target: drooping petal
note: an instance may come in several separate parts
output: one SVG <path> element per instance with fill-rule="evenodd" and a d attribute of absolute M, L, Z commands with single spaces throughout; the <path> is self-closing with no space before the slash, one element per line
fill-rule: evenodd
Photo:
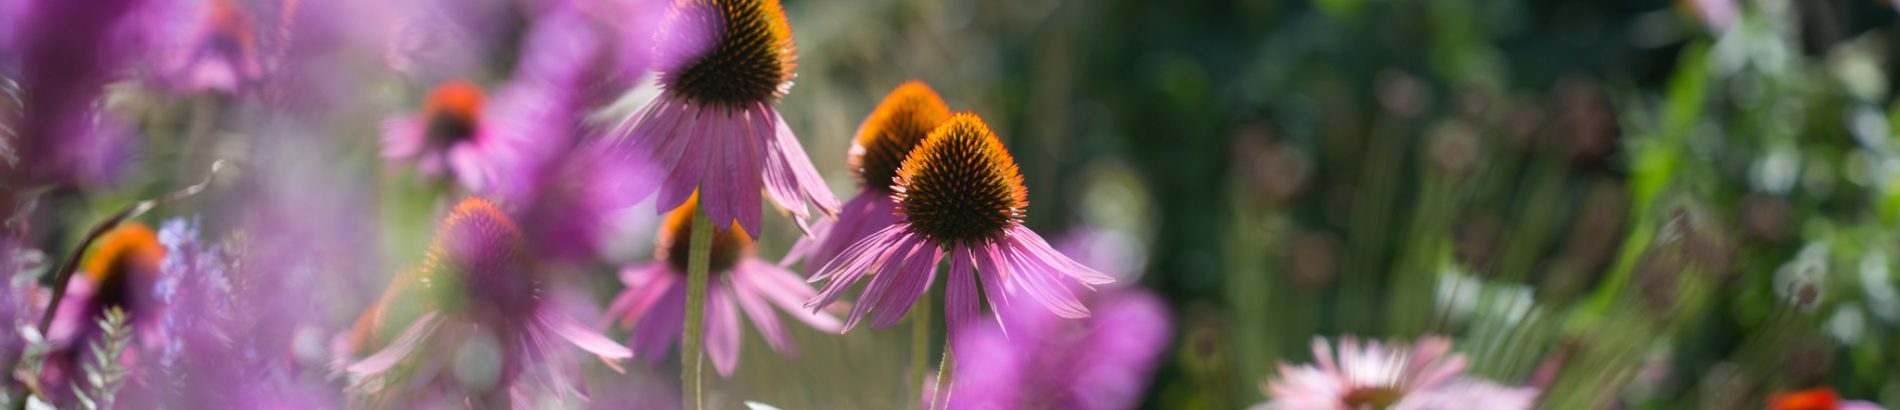
<path fill-rule="evenodd" d="M 976 279 L 973 273 L 975 262 L 969 248 L 965 246 L 956 246 L 952 252 L 950 270 L 946 285 L 945 304 L 945 316 L 949 330 L 967 328 L 974 325 L 980 313 L 980 302 L 978 295 Z"/>
<path fill-rule="evenodd" d="M 1065 286 L 1052 277 L 1054 268 L 1041 263 L 1029 256 L 1025 250 L 1015 247 L 1013 243 L 1004 242 L 998 246 L 1000 253 L 1015 274 L 1011 277 L 1023 290 L 1053 313 L 1065 318 L 1078 318 L 1088 316 L 1088 311 Z"/>
<path fill-rule="evenodd" d="M 759 331 L 770 347 L 778 351 L 785 351 L 791 342 L 789 336 L 782 327 L 776 314 L 761 296 L 762 288 L 772 285 L 758 278 L 762 273 L 753 271 L 753 264 L 742 262 L 729 272 L 732 296 L 740 309 Z"/>
<path fill-rule="evenodd" d="M 795 273 L 778 266 L 753 259 L 748 259 L 741 262 L 741 268 L 752 273 L 752 281 L 755 290 L 764 296 L 766 300 L 798 319 L 819 330 L 829 332 L 838 331 L 842 325 L 841 321 L 830 314 L 822 312 L 809 312 L 802 308 L 803 303 L 817 293 Z"/>
<path fill-rule="evenodd" d="M 740 320 L 729 290 L 716 287 L 709 287 L 706 300 L 705 331 L 706 353 L 710 358 L 719 374 L 729 377 L 736 367 L 740 354 Z"/>
<path fill-rule="evenodd" d="M 437 330 L 436 321 L 438 316 L 438 312 L 429 312 L 417 318 L 395 339 L 387 346 L 373 355 L 347 367 L 345 371 L 358 374 L 375 374 L 387 371 L 408 356 Z"/>
<path fill-rule="evenodd" d="M 917 301 L 921 295 L 934 281 L 936 267 L 942 256 L 942 250 L 933 244 L 924 244 L 904 267 L 902 273 L 895 278 L 895 283 L 891 291 L 878 300 L 878 309 L 873 312 L 873 326 L 880 328 L 888 327 L 895 324 Z"/>
<path fill-rule="evenodd" d="M 868 313 L 873 309 L 895 309 L 895 306 L 883 305 L 883 296 L 892 286 L 906 275 L 916 274 L 902 269 L 910 264 L 910 258 L 923 258 L 922 252 L 929 252 L 923 248 L 931 245 L 926 241 L 915 236 L 900 237 L 899 245 L 892 247 L 882 256 L 877 269 L 871 273 L 872 279 L 858 299 L 859 303 L 853 306 L 843 330 L 847 332 L 851 329 Z"/>
<path fill-rule="evenodd" d="M 1016 225 L 1008 230 L 1007 237 L 1020 249 L 1027 250 L 1029 255 L 1039 259 L 1042 263 L 1054 268 L 1063 275 L 1079 281 L 1085 285 L 1101 285 L 1115 283 L 1114 278 L 1082 264 L 1058 252 L 1039 235 L 1026 227 Z"/>
<path fill-rule="evenodd" d="M 583 324 L 566 315 L 550 311 L 540 315 L 540 320 L 557 335 L 578 347 L 596 355 L 607 361 L 630 358 L 633 354 L 631 350 L 592 330 Z"/>

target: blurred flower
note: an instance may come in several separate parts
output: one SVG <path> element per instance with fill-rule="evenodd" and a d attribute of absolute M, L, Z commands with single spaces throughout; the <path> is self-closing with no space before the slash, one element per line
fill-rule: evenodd
<path fill-rule="evenodd" d="M 1797 391 L 1781 391 L 1773 394 L 1768 398 L 1766 409 L 1771 410 L 1880 410 L 1884 408 L 1879 405 L 1871 402 L 1854 400 L 1842 400 L 1832 387 L 1823 386 Z"/>
<path fill-rule="evenodd" d="M 493 190 L 508 201 L 523 223 L 524 233 L 543 258 L 577 260 L 597 255 L 602 237 L 611 232 L 613 215 L 619 210 L 633 206 L 651 191 L 651 173 L 643 157 L 622 152 L 587 149 L 579 142 L 596 132 L 587 117 L 627 86 L 640 70 L 623 68 L 626 60 L 645 56 L 616 55 L 603 26 L 576 8 L 562 7 L 546 12 L 533 27 L 515 77 L 503 87 L 489 116 L 489 128 L 505 142 L 500 150 L 508 155 L 497 158 Z"/>
<path fill-rule="evenodd" d="M 66 0 L 16 0 L 7 6 L 7 33 L 0 36 L 0 73 L 20 83 L 20 112 L 0 114 L 0 120 L 14 132 L 3 145 L 18 162 L 9 161 L 4 183 L 13 187 L 76 182 L 99 183 L 109 181 L 128 153 L 129 131 L 99 107 L 104 85 L 128 73 L 132 64 L 141 60 L 156 20 L 158 2 L 143 0 L 70 1 Z"/>
<path fill-rule="evenodd" d="M 816 292 L 795 273 L 757 258 L 748 232 L 730 223 L 729 229 L 715 229 L 710 255 L 705 334 L 708 354 L 720 375 L 729 376 L 737 365 L 741 349 L 740 312 L 744 313 L 774 350 L 791 353 L 794 348 L 791 337 L 781 326 L 773 305 L 815 328 L 829 332 L 838 330 L 838 320 L 827 313 L 804 312 L 797 306 Z M 669 215 L 660 230 L 655 255 L 659 261 L 623 268 L 620 279 L 628 286 L 614 300 L 607 313 L 608 318 L 618 317 L 621 327 L 633 327 L 632 346 L 651 361 L 658 359 L 677 343 L 682 334 L 685 314 L 689 245 L 693 214 L 698 198 L 696 194 Z"/>
<path fill-rule="evenodd" d="M 1070 280 L 1087 286 L 1113 283 L 1112 278 L 1065 257 L 1021 223 L 1027 203 L 1026 189 L 1014 160 L 980 117 L 964 113 L 951 116 L 914 149 L 899 168 L 893 190 L 902 221 L 858 241 L 812 277 L 813 282 L 830 279 L 818 296 L 805 305 L 815 309 L 829 306 L 861 278 L 873 277 L 849 315 L 846 332 L 870 312 L 875 327 L 887 327 L 901 318 L 935 279 L 935 268 L 948 251 L 951 257 L 945 309 L 952 340 L 959 329 L 970 328 L 980 309 L 977 275 L 994 312 L 1010 298 L 1003 290 L 1025 292 L 1060 317 L 1079 318 L 1090 314 L 1066 285 Z"/>
<path fill-rule="evenodd" d="M 887 95 L 860 126 L 849 152 L 848 167 L 859 183 L 859 193 L 845 203 L 836 219 L 823 221 L 814 226 L 812 238 L 803 238 L 786 256 L 781 265 L 788 265 L 808 256 L 807 271 L 813 270 L 832 260 L 848 246 L 897 222 L 891 188 L 899 167 L 909 152 L 946 118 L 950 116 L 949 109 L 935 91 L 921 81 L 910 81 L 900 85 Z"/>
<path fill-rule="evenodd" d="M 152 292 L 163 262 L 167 257 L 165 248 L 159 243 L 156 232 L 143 224 L 128 222 L 109 231 L 98 239 L 98 244 L 88 255 L 82 269 L 83 276 L 76 274 L 69 283 L 64 297 L 60 302 L 52 325 L 47 328 L 48 340 L 58 349 L 48 359 L 47 369 L 41 376 L 52 399 L 58 403 L 72 403 L 72 389 L 66 385 L 81 376 L 81 365 L 89 360 L 91 347 L 104 336 L 98 322 L 110 308 L 120 308 L 129 315 L 128 324 L 136 331 L 142 344 L 153 345 L 157 342 L 155 325 L 164 309 Z M 131 364 L 135 355 L 129 354 L 120 359 Z"/>
<path fill-rule="evenodd" d="M 1264 386 L 1272 400 L 1253 407 L 1257 409 L 1463 409 L 1529 409 L 1539 392 L 1533 388 L 1512 387 L 1463 376 L 1468 362 L 1463 355 L 1451 353 L 1451 340 L 1441 337 L 1425 337 L 1412 346 L 1374 342 L 1364 343 L 1349 337 L 1340 342 L 1337 356 L 1329 343 L 1318 337 L 1312 343 L 1317 366 L 1292 367 L 1282 363 L 1278 376 Z"/>
<path fill-rule="evenodd" d="M 1108 409 L 1134 408 L 1147 388 L 1148 380 L 1172 332 L 1168 313 L 1161 301 L 1142 289 L 1108 291 L 1090 299 L 1096 315 L 1080 321 L 1065 320 L 1028 304 L 1010 305 L 1005 314 L 1011 326 L 1006 334 L 1000 324 L 985 323 L 973 331 L 962 333 L 955 342 L 958 369 L 949 408 L 1029 408 Z"/>
<path fill-rule="evenodd" d="M 197 220 L 173 219 L 162 224 L 158 236 L 167 253 L 153 295 L 168 306 L 157 319 L 153 330 L 160 338 L 153 361 L 141 364 L 148 380 L 169 381 L 130 386 L 118 401 L 128 403 L 162 403 L 180 408 L 298 408 L 336 406 L 336 394 L 331 386 L 311 369 L 297 366 L 294 345 L 273 343 L 255 324 L 277 318 L 262 316 L 270 310 L 256 308 L 262 300 L 252 297 L 257 282 L 244 279 L 255 272 L 242 272 L 239 257 L 224 246 L 200 241 Z"/>
<path fill-rule="evenodd" d="M 172 0 L 177 7 L 174 24 L 178 26 L 171 32 L 177 37 L 169 40 L 174 42 L 157 63 L 162 81 L 181 91 L 189 93 L 208 91 L 230 94 L 254 85 L 263 75 L 259 34 L 252 10 L 234 0 Z"/>
<path fill-rule="evenodd" d="M 746 232 L 759 232 L 761 187 L 778 207 L 792 214 L 801 227 L 811 215 L 805 207 L 810 204 L 826 215 L 835 214 L 839 204 L 773 105 L 790 89 L 795 56 L 789 25 L 778 0 L 699 0 L 676 2 L 656 38 L 655 57 L 662 93 L 609 133 L 612 143 L 650 157 L 665 176 L 655 207 L 662 212 L 678 207 L 697 191 L 711 220 L 720 223 L 736 220 Z"/>
<path fill-rule="evenodd" d="M 1825 244 L 1816 242 L 1803 247 L 1792 260 L 1775 270 L 1773 291 L 1781 301 L 1803 313 L 1812 313 L 1821 303 L 1825 296 L 1826 277 L 1829 270 L 1829 249 Z"/>
<path fill-rule="evenodd" d="M 423 175 L 436 176 L 448 171 L 464 187 L 475 192 L 484 192 L 498 176 L 498 165 L 515 154 L 510 134 L 497 130 L 485 116 L 485 94 L 478 85 L 464 81 L 453 81 L 440 84 L 428 95 L 419 114 L 391 119 L 383 124 L 383 156 L 394 159 L 415 160 Z"/>
<path fill-rule="evenodd" d="M 482 199 L 469 198 L 462 201 L 440 227 L 426 263 L 414 275 L 398 275 L 398 281 L 405 281 L 423 297 L 424 312 L 382 350 L 349 366 L 346 371 L 362 377 L 357 386 L 392 403 L 471 403 L 477 407 L 505 405 L 524 406 L 540 395 L 564 399 L 570 390 L 583 390 L 578 366 L 564 351 L 568 343 L 592 353 L 611 364 L 615 360 L 631 357 L 632 352 L 559 312 L 554 303 L 545 303 L 540 276 L 529 259 L 519 228 L 497 208 Z"/>
<path fill-rule="evenodd" d="M 1719 32 L 1730 26 L 1739 18 L 1740 6 L 1736 0 L 1679 0 L 1679 4 L 1700 23 L 1713 32 Z"/>

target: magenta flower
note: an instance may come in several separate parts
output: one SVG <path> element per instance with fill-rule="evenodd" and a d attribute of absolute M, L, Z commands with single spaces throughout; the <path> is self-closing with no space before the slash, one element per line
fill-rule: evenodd
<path fill-rule="evenodd" d="M 360 379 L 357 386 L 375 396 L 370 399 L 387 404 L 466 403 L 475 407 L 498 406 L 508 403 L 521 407 L 544 395 L 564 399 L 570 391 L 582 390 L 578 366 L 565 350 L 572 345 L 594 354 L 611 365 L 616 360 L 631 357 L 632 352 L 564 314 L 555 305 L 544 300 L 541 277 L 530 260 L 520 231 L 502 211 L 482 199 L 470 198 L 462 201 L 440 227 L 427 263 L 416 273 L 399 275 L 395 286 L 419 296 L 420 313 L 403 331 L 379 351 L 345 369 Z M 379 315 L 402 307 L 380 306 Z"/>
<path fill-rule="evenodd" d="M 255 12 L 232 0 L 206 0 L 202 1 L 173 1 L 177 6 L 176 27 L 172 34 L 178 36 L 165 55 L 160 58 L 158 69 L 164 82 L 181 91 L 191 93 L 208 91 L 231 94 L 253 86 L 263 75 L 261 46 Z"/>
<path fill-rule="evenodd" d="M 955 342 L 958 366 L 948 408 L 1002 409 L 1013 408 L 1124 409 L 1137 406 L 1160 356 L 1170 340 L 1171 326 L 1165 306 L 1148 292 L 1137 289 L 1108 291 L 1091 299 L 1096 315 L 1080 321 L 1065 320 L 1023 303 L 1012 306 L 1004 313 L 1011 326 L 1006 334 L 998 323 L 982 323 L 979 329 L 962 333 Z"/>
<path fill-rule="evenodd" d="M 835 214 L 839 204 L 773 105 L 789 90 L 795 56 L 790 28 L 778 0 L 700 0 L 677 2 L 658 32 L 655 54 L 662 93 L 610 133 L 613 144 L 624 145 L 652 159 L 664 179 L 658 190 L 657 210 L 673 210 L 697 192 L 711 221 L 722 224 L 736 220 L 746 232 L 759 232 L 761 188 L 777 206 L 792 214 L 801 225 L 810 217 L 807 204 L 827 215 Z"/>
<path fill-rule="evenodd" d="M 611 28 L 573 8 L 557 7 L 542 14 L 527 39 L 526 52 L 515 76 L 501 92 L 507 103 L 496 107 L 489 127 L 491 132 L 507 136 L 505 150 L 511 153 L 498 161 L 494 191 L 508 202 L 523 223 L 524 232 L 543 258 L 579 260 L 596 255 L 602 238 L 610 232 L 616 212 L 634 205 L 652 191 L 651 173 L 643 157 L 613 150 L 587 149 L 578 142 L 597 131 L 586 117 L 604 105 L 638 73 L 621 68 L 622 60 L 635 57 L 620 55 L 608 40 L 619 38 L 605 35 Z"/>
<path fill-rule="evenodd" d="M 1332 346 L 1317 337 L 1312 344 L 1317 365 L 1294 367 L 1282 364 L 1278 376 L 1264 386 L 1271 400 L 1253 408 L 1258 409 L 1332 409 L 1349 410 L 1367 408 L 1431 410 L 1475 408 L 1490 409 L 1530 409 L 1539 393 L 1535 388 L 1510 387 L 1462 375 L 1468 363 L 1462 355 L 1451 353 L 1451 340 L 1441 337 L 1427 337 L 1410 346 L 1399 344 L 1388 345 L 1375 341 L 1366 343 L 1350 338 L 1343 339 L 1336 356 Z"/>
<path fill-rule="evenodd" d="M 153 347 L 159 342 L 155 325 L 165 308 L 152 292 L 167 250 L 159 243 L 156 232 L 147 226 L 133 222 L 115 228 L 99 238 L 98 243 L 88 254 L 83 266 L 70 281 L 51 325 L 47 329 L 47 339 L 56 349 L 47 359 L 46 369 L 40 376 L 46 392 L 55 403 L 75 404 L 71 384 L 83 377 L 82 365 L 92 359 L 90 350 L 106 336 L 97 323 L 109 309 L 116 308 L 125 312 L 139 344 Z M 118 358 L 122 363 L 137 363 L 135 351 Z"/>
<path fill-rule="evenodd" d="M 486 96 L 479 86 L 469 82 L 451 81 L 439 85 L 427 96 L 420 114 L 395 118 L 384 123 L 383 154 L 386 158 L 415 161 L 420 172 L 428 176 L 439 176 L 447 172 L 465 188 L 473 192 L 485 192 L 499 176 L 501 164 L 511 160 L 520 144 L 512 140 L 516 135 L 500 131 L 494 122 L 486 119 Z"/>
<path fill-rule="evenodd" d="M 746 231 L 731 223 L 728 229 L 717 229 L 713 239 L 707 295 L 705 337 L 708 353 L 717 371 L 729 377 L 739 361 L 741 334 L 740 313 L 748 318 L 774 350 L 795 354 L 792 339 L 782 327 L 773 305 L 820 331 L 834 331 L 839 328 L 838 320 L 829 314 L 804 312 L 797 306 L 816 292 L 795 273 L 756 258 L 751 240 Z M 688 241 L 692 227 L 692 215 L 699 197 L 695 196 L 669 215 L 660 232 L 655 254 L 657 262 L 624 268 L 620 277 L 628 287 L 615 298 L 607 313 L 608 318 L 618 317 L 621 327 L 633 327 L 633 347 L 650 360 L 663 356 L 682 336 L 686 304 Z"/>
<path fill-rule="evenodd" d="M 802 238 L 786 256 L 780 264 L 788 265 L 808 256 L 807 270 L 813 270 L 832 260 L 848 246 L 899 221 L 891 188 L 899 166 L 907 154 L 950 114 L 949 109 L 935 91 L 921 81 L 911 81 L 899 85 L 879 104 L 860 126 L 853 144 L 849 151 L 849 168 L 859 183 L 859 193 L 847 201 L 835 219 L 821 221 L 812 227 L 812 238 Z"/>
<path fill-rule="evenodd" d="M 1089 311 L 1068 288 L 1072 282 L 1086 287 L 1110 283 L 1114 280 L 1059 253 L 1038 235 L 1021 224 L 1027 201 L 1019 169 L 998 138 L 978 116 L 966 113 L 953 115 L 937 128 L 905 158 L 895 177 L 896 210 L 904 219 L 855 243 L 811 278 L 813 282 L 830 279 L 818 296 L 805 305 L 814 309 L 831 305 L 855 283 L 869 275 L 872 279 L 858 299 L 845 326 L 846 332 L 867 314 L 872 314 L 873 326 L 886 327 L 897 322 L 934 280 L 937 264 L 949 253 L 950 261 L 945 310 L 951 335 L 975 322 L 980 306 L 977 290 L 979 280 L 994 312 L 1012 296 L 1007 291 L 1025 293 L 1058 316 L 1069 318 L 1087 317 Z"/>

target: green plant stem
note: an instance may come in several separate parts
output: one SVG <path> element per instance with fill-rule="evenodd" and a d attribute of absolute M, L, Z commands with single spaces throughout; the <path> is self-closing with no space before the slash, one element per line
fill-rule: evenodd
<path fill-rule="evenodd" d="M 690 240 L 688 274 L 687 305 L 682 347 L 681 365 L 682 369 L 682 397 L 691 403 L 690 409 L 703 409 L 703 335 L 705 308 L 708 288 L 711 239 L 713 225 L 702 207 L 695 207 Z"/>
<path fill-rule="evenodd" d="M 930 290 L 926 290 L 923 296 L 919 298 L 911 313 L 911 327 L 912 335 L 911 356 L 912 380 L 917 381 L 913 390 L 917 392 L 919 400 L 924 392 L 922 388 L 926 385 L 927 365 L 929 353 L 929 345 L 930 327 L 933 320 L 933 315 Z"/>
<path fill-rule="evenodd" d="M 954 376 L 954 361 L 951 344 L 946 342 L 940 364 L 937 378 L 932 394 L 932 398 L 929 410 L 936 410 L 942 408 L 948 408 L 948 402 L 951 395 L 952 385 L 951 380 Z"/>

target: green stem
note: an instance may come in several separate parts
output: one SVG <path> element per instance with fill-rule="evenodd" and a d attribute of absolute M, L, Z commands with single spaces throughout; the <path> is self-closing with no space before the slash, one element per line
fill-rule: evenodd
<path fill-rule="evenodd" d="M 688 272 L 688 295 L 684 334 L 682 336 L 682 398 L 690 398 L 691 409 L 703 409 L 703 334 L 706 297 L 708 290 L 710 254 L 712 242 L 711 237 L 713 225 L 702 207 L 695 207 L 691 233 Z"/>
<path fill-rule="evenodd" d="M 917 381 L 913 389 L 919 396 L 920 401 L 926 381 L 930 331 L 933 315 L 930 291 L 926 290 L 925 294 L 916 303 L 911 312 L 911 327 L 912 335 L 911 356 L 912 380 Z"/>
<path fill-rule="evenodd" d="M 942 408 L 948 408 L 948 404 L 951 394 L 952 385 L 951 380 L 954 376 L 954 360 L 950 343 L 946 342 L 941 360 L 937 378 L 933 392 L 929 410 L 936 410 Z"/>

